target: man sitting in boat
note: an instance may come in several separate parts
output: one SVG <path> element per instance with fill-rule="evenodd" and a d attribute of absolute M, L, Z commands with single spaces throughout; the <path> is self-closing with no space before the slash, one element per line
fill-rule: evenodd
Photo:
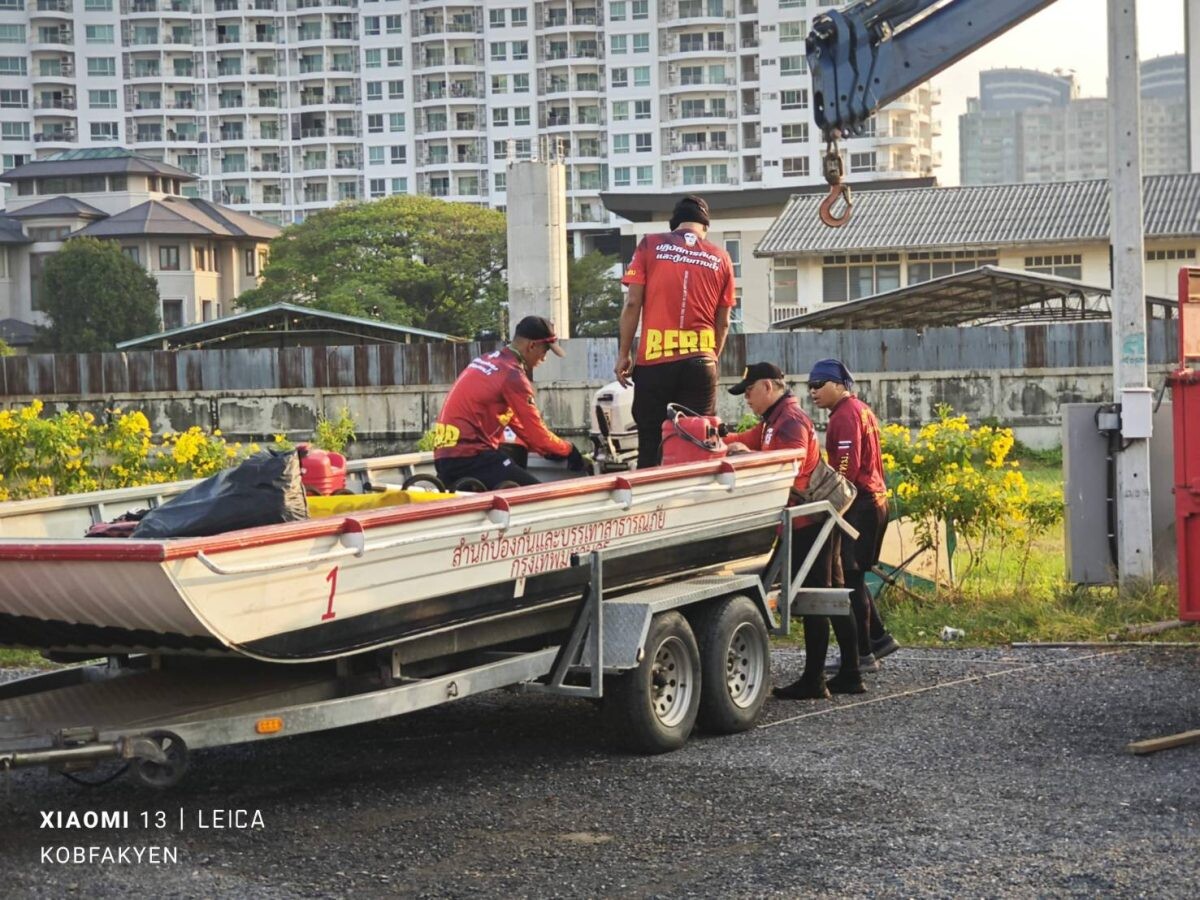
<path fill-rule="evenodd" d="M 760 421 L 748 430 L 727 435 L 729 453 L 802 447 L 808 452 L 802 461 L 789 498 L 789 505 L 798 505 L 821 456 L 821 450 L 812 421 L 788 387 L 782 371 L 771 362 L 758 362 L 747 367 L 741 381 L 728 389 L 731 394 L 744 396 L 747 404 Z M 804 615 L 805 669 L 798 681 L 774 690 L 776 696 L 786 699 L 826 699 L 833 693 L 857 694 L 865 691 L 858 669 L 857 631 L 851 616 L 821 617 Z M 840 531 L 834 528 L 805 579 L 805 587 L 835 587 Z M 820 519 L 801 516 L 794 519 L 792 538 L 792 567 L 795 576 L 820 533 L 822 524 Z M 842 654 L 843 664 L 837 676 L 827 682 L 824 670 L 831 621 Z"/>
<path fill-rule="evenodd" d="M 527 316 L 516 325 L 512 341 L 502 349 L 476 358 L 464 369 L 449 392 L 435 426 L 435 465 L 438 478 L 449 487 L 466 478 L 476 479 L 490 490 L 506 484 L 529 485 L 539 481 L 500 449 L 506 427 L 510 428 L 527 448 L 549 459 L 566 460 L 571 472 L 584 472 L 585 465 L 580 451 L 569 442 L 550 431 L 539 412 L 531 379 L 533 370 L 542 363 L 549 351 L 565 357 L 551 322 L 541 317 Z"/>

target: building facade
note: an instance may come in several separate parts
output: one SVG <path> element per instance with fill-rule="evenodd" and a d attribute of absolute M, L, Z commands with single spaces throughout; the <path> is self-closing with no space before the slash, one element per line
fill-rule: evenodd
<path fill-rule="evenodd" d="M 1108 104 L 1106 98 L 1082 98 L 1073 74 L 1059 71 L 1051 73 L 1019 69 L 1000 69 L 980 72 L 980 97 L 968 99 L 968 111 L 960 117 L 960 181 L 963 185 L 1082 180 L 1108 177 Z M 1180 54 L 1142 61 L 1140 69 L 1142 167 L 1145 174 L 1169 174 L 1189 171 L 1186 57 Z"/>
<path fill-rule="evenodd" d="M 601 190 L 639 192 L 785 187 L 820 182 L 820 137 L 812 123 L 804 43 L 810 21 L 830 0 L 539 0 L 484 3 L 437 0 L 0 0 L 0 130 L 4 169 L 49 153 L 79 147 L 124 145 L 197 176 L 186 191 L 284 225 L 335 202 L 413 192 L 503 208 L 507 204 L 506 163 L 552 143 L 567 157 L 569 219 L 579 252 L 614 234 L 615 222 L 598 199 Z M 935 92 L 922 86 L 879 113 L 864 135 L 845 142 L 849 174 L 857 181 L 929 175 L 940 163 L 933 149 Z"/>
<path fill-rule="evenodd" d="M 166 330 L 213 319 L 232 312 L 236 296 L 257 285 L 268 256 L 269 241 L 280 232 L 276 226 L 201 198 L 183 196 L 186 187 L 196 182 L 195 174 L 119 149 L 67 151 L 5 171 L 0 179 L 8 183 L 6 210 L 0 217 L 0 319 L 34 326 L 47 324 L 40 307 L 41 274 L 46 261 L 69 237 L 87 236 L 118 241 L 122 251 L 148 270 L 158 283 L 161 319 Z"/>

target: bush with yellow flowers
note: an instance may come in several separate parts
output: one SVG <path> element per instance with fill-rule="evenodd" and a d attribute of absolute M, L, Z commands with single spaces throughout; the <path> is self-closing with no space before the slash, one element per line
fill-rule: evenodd
<path fill-rule="evenodd" d="M 218 429 L 209 433 L 195 426 L 179 434 L 168 433 L 156 442 L 148 419 L 141 411 L 110 410 L 102 422 L 91 412 L 67 410 L 46 416 L 43 402 L 36 400 L 24 407 L 0 411 L 0 500 L 23 499 L 206 477 L 258 450 L 257 445 L 228 444 Z"/>
<path fill-rule="evenodd" d="M 1017 462 L 1008 459 L 1015 443 L 1011 429 L 982 425 L 972 429 L 967 420 L 947 406 L 939 406 L 936 419 L 915 432 L 900 425 L 886 425 L 881 434 L 882 456 L 891 498 L 899 513 L 913 522 L 919 541 L 937 551 L 943 525 L 952 530 L 967 553 L 967 565 L 953 574 L 959 585 L 979 562 L 986 549 L 998 544 L 1018 548 L 1027 562 L 1033 541 L 1063 518 L 1063 491 L 1027 482 Z"/>

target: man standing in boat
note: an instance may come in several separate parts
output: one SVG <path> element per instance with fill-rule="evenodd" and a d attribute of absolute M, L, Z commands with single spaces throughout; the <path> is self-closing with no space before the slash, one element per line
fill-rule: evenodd
<path fill-rule="evenodd" d="M 718 374 L 716 365 L 726 340 L 732 309 L 736 302 L 732 260 L 724 250 L 706 240 L 710 222 L 708 203 L 699 196 L 684 196 L 673 209 L 669 233 L 648 235 L 641 240 L 621 282 L 629 288 L 619 322 L 619 348 L 614 373 L 624 387 L 634 384 L 633 415 L 638 427 L 638 469 L 658 465 L 661 458 L 661 430 L 670 403 L 676 403 L 702 415 L 714 415 Z M 635 365 L 632 355 L 633 340 L 640 320 L 641 332 Z"/>
<path fill-rule="evenodd" d="M 464 478 L 475 478 L 490 490 L 508 482 L 520 485 L 537 484 L 538 480 L 499 449 L 508 426 L 528 448 L 550 459 L 565 459 L 571 471 L 582 472 L 586 466 L 578 448 L 549 430 L 539 412 L 531 379 L 533 371 L 550 352 L 565 357 L 551 322 L 541 317 L 527 316 L 516 325 L 512 341 L 502 349 L 476 358 L 461 373 L 446 398 L 435 427 L 435 467 L 438 478 L 450 487 Z"/>

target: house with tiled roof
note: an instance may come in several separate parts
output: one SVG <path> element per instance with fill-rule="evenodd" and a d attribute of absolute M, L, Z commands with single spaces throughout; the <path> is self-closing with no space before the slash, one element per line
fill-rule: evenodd
<path fill-rule="evenodd" d="M 279 234 L 279 228 L 255 217 L 185 194 L 197 177 L 179 168 L 117 148 L 66 151 L 20 165 L 0 174 L 0 182 L 7 183 L 6 208 L 0 215 L 0 321 L 10 323 L 11 344 L 20 348 L 45 320 L 39 308 L 41 276 L 46 260 L 71 237 L 88 236 L 117 241 L 124 252 L 148 271 L 158 282 L 163 328 L 168 330 L 214 319 L 231 312 L 236 296 L 257 284 L 267 259 L 270 240 Z"/>
<path fill-rule="evenodd" d="M 1048 275 L 1102 287 L 1111 285 L 1109 254 L 1110 191 L 1107 180 L 952 187 L 918 187 L 857 192 L 850 221 L 841 228 L 829 228 L 818 218 L 822 194 L 795 194 L 753 251 L 771 264 L 770 299 L 773 324 L 840 304 L 986 266 L 1012 271 Z M 1200 174 L 1149 175 L 1142 181 L 1146 294 L 1174 297 L 1179 266 L 1195 265 L 1200 248 Z"/>

